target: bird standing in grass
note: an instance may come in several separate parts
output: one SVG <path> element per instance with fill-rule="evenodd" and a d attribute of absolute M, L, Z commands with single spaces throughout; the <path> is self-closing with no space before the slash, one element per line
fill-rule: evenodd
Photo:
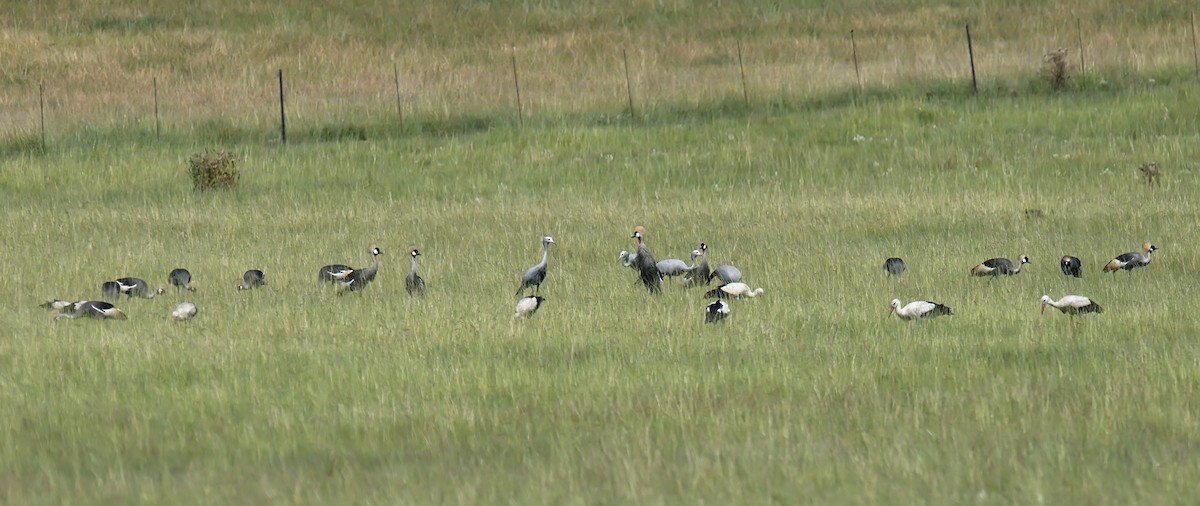
<path fill-rule="evenodd" d="M 337 294 L 361 290 L 373 281 L 379 268 L 379 262 L 378 258 L 381 254 L 381 250 L 377 246 L 372 246 L 371 251 L 372 262 L 370 266 L 360 269 L 353 269 L 346 275 L 336 282 Z"/>
<path fill-rule="evenodd" d="M 1057 301 L 1052 300 L 1048 294 L 1041 297 L 1041 313 L 1044 314 L 1047 305 L 1051 306 L 1059 310 L 1063 313 L 1073 316 L 1090 313 L 1103 313 L 1103 308 L 1086 296 L 1074 295 L 1066 295 Z"/>
<path fill-rule="evenodd" d="M 884 265 L 884 270 L 898 279 L 901 279 L 906 269 L 906 265 L 903 259 L 896 257 L 886 258 Z"/>
<path fill-rule="evenodd" d="M 637 254 L 637 258 L 633 261 L 639 272 L 641 281 L 650 293 L 660 293 L 661 289 L 661 280 L 662 276 L 657 267 L 657 263 L 645 242 L 645 228 L 641 226 L 637 226 L 634 231 L 632 237 L 636 239 L 638 245 Z"/>
<path fill-rule="evenodd" d="M 896 315 L 902 320 L 912 320 L 917 319 L 930 318 L 942 315 L 953 315 L 951 308 L 939 303 L 922 300 L 914 301 L 902 306 L 900 299 L 892 299 L 890 306 L 890 313 Z"/>
<path fill-rule="evenodd" d="M 417 248 L 410 249 L 411 263 L 410 274 L 406 278 L 406 289 L 409 294 L 414 296 L 423 294 L 426 284 L 423 278 L 420 277 L 417 272 L 417 257 L 421 255 Z"/>
<path fill-rule="evenodd" d="M 685 276 L 685 286 L 699 286 L 702 284 L 707 284 L 709 280 L 710 270 L 707 255 L 707 247 L 706 243 L 701 243 L 699 250 L 693 250 L 692 254 L 693 266 Z"/>
<path fill-rule="evenodd" d="M 742 280 L 742 274 L 738 268 L 729 264 L 724 264 L 713 270 L 709 276 L 708 280 L 710 283 L 712 278 L 720 279 L 725 284 L 739 282 Z"/>
<path fill-rule="evenodd" d="M 1145 254 L 1138 252 L 1130 252 L 1122 254 L 1111 260 L 1103 267 L 1103 272 L 1114 272 L 1122 269 L 1128 271 L 1148 265 L 1152 259 L 1152 254 L 1159 248 L 1147 241 L 1143 246 L 1143 250 Z"/>
<path fill-rule="evenodd" d="M 131 297 L 138 297 L 150 299 L 165 292 L 165 285 L 160 285 L 153 290 L 150 290 L 149 286 L 143 279 L 131 277 L 126 277 L 115 280 L 121 293 L 125 294 Z"/>
<path fill-rule="evenodd" d="M 514 311 L 514 320 L 521 320 L 526 319 L 536 312 L 540 306 L 546 299 L 537 295 L 531 295 L 520 298 L 516 305 Z"/>
<path fill-rule="evenodd" d="M 177 321 L 187 320 L 193 318 L 198 312 L 197 306 L 193 303 L 184 301 L 177 304 L 171 314 L 172 318 Z"/>
<path fill-rule="evenodd" d="M 1019 264 L 1014 267 L 1013 263 L 1007 258 L 994 258 L 986 260 L 972 268 L 970 272 L 972 276 L 987 276 L 1014 275 L 1019 273 L 1024 265 L 1029 264 L 1029 258 L 1023 254 L 1019 259 Z"/>
<path fill-rule="evenodd" d="M 706 306 L 705 323 L 713 323 L 721 320 L 727 317 L 730 313 L 730 306 L 726 301 L 718 299 L 714 301 Z"/>
<path fill-rule="evenodd" d="M 344 264 L 331 264 L 322 267 L 319 271 L 318 275 L 319 283 L 322 284 L 338 282 L 344 282 L 356 270 Z M 377 269 L 378 262 L 377 257 L 381 252 L 378 247 L 372 246 L 370 251 L 372 259 L 372 265 Z"/>
<path fill-rule="evenodd" d="M 174 286 L 181 289 L 185 289 L 189 291 L 195 291 L 195 287 L 192 286 L 192 278 L 190 273 L 187 269 L 181 268 L 177 268 L 170 271 L 168 278 L 169 283 Z"/>
<path fill-rule="evenodd" d="M 731 298 L 752 298 L 762 294 L 764 291 L 761 287 L 752 290 L 746 283 L 738 282 L 723 284 L 717 288 L 706 293 L 704 297 Z"/>
<path fill-rule="evenodd" d="M 540 292 L 540 286 L 545 279 L 547 271 L 548 251 L 550 244 L 556 244 L 551 236 L 548 235 L 543 237 L 542 241 L 543 249 L 543 256 L 540 262 L 529 268 L 523 273 L 521 284 L 515 295 L 521 296 L 527 288 L 533 287 L 536 293 Z"/>
<path fill-rule="evenodd" d="M 256 269 L 249 269 L 243 275 L 243 283 L 237 288 L 240 290 L 248 290 L 266 285 L 267 283 L 263 271 Z"/>
<path fill-rule="evenodd" d="M 1082 264 L 1080 258 L 1068 255 L 1061 258 L 1060 263 L 1060 269 L 1064 275 L 1078 278 L 1082 276 Z"/>
<path fill-rule="evenodd" d="M 61 313 L 58 309 L 52 312 L 55 319 L 64 318 L 72 319 L 83 318 L 110 319 L 125 320 L 128 318 L 121 309 L 117 308 L 110 303 L 102 301 L 89 301 L 79 301 L 70 306 L 62 308 Z"/>

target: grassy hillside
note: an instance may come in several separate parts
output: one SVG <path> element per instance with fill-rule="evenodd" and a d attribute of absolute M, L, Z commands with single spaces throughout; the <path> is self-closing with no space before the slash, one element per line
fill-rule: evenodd
<path fill-rule="evenodd" d="M 1187 7 L 1065 6 L 1046 13 L 1029 6 L 888 8 L 807 6 L 771 11 L 734 3 L 632 2 L 593 7 L 540 3 L 399 7 L 391 18 L 349 4 L 330 14 L 300 3 L 280 14 L 262 7 L 160 3 L 122 9 L 67 4 L 14 6 L 4 25 L 13 42 L 1 48 L 7 90 L 28 89 L 17 68 L 56 73 L 82 90 L 60 95 L 50 150 L 25 149 L 30 130 L 14 125 L 0 169 L 0 270 L 6 311 L 0 313 L 0 502 L 341 503 L 1164 503 L 1190 496 L 1196 482 L 1198 357 L 1196 253 L 1198 97 L 1187 51 L 1173 44 L 1161 62 L 1095 58 L 1111 69 L 1054 94 L 1034 75 L 1051 25 L 1070 38 L 1075 17 L 1128 48 L 1187 35 Z M 684 74 L 701 88 L 644 87 L 664 98 L 638 122 L 597 120 L 601 111 L 621 107 L 620 78 L 588 58 L 545 56 L 528 61 L 534 110 L 523 128 L 505 110 L 480 108 L 488 83 L 504 82 L 508 41 L 585 40 L 575 54 L 613 56 L 601 41 L 641 41 L 657 50 L 723 51 L 740 38 L 763 69 L 812 81 L 738 108 L 736 62 L 661 58 L 664 68 L 734 72 L 725 83 L 704 72 Z M 703 324 L 703 294 L 668 281 L 661 296 L 648 296 L 616 259 L 639 224 L 656 256 L 681 258 L 706 241 L 714 264 L 735 263 L 764 296 L 734 303 L 732 317 L 718 325 Z M 198 292 L 119 302 L 129 321 L 54 321 L 36 304 L 52 298 L 98 297 L 100 282 L 125 275 L 159 282 L 180 265 L 193 271 Z M 946 60 L 919 49 L 955 40 L 963 18 L 995 19 L 992 68 L 1009 68 L 976 99 L 962 92 L 963 76 L 925 79 Z M 319 108 L 297 98 L 297 143 L 273 143 L 269 101 L 271 72 L 281 66 L 329 81 L 295 92 L 320 97 Z M 451 76 L 494 67 L 448 92 L 433 81 L 409 88 L 407 127 L 388 127 L 390 62 L 435 62 Z M 822 55 L 810 66 L 786 44 L 838 46 L 848 19 L 863 22 L 864 45 L 894 43 L 890 51 L 864 50 L 868 89 L 852 94 L 853 70 Z M 195 193 L 184 168 L 190 154 L 215 145 L 243 155 L 241 184 L 231 192 Z M 159 74 L 175 113 L 162 140 L 140 119 L 114 113 L 129 108 L 121 78 Z M 316 269 L 331 262 L 366 265 L 372 243 L 384 250 L 379 278 L 364 292 L 339 297 L 316 286 Z M 538 260 L 542 234 L 554 235 L 544 308 L 523 324 L 510 320 L 520 273 Z M 918 323 L 886 318 L 890 299 L 928 298 L 952 306 L 956 315 Z M 1039 296 L 1090 295 L 1107 310 L 1076 319 L 1039 311 Z M 971 279 L 966 270 L 986 258 L 1023 254 L 1034 262 L 1012 279 Z M 1150 267 L 1130 273 L 1101 274 L 1102 263 L 1147 241 L 1161 247 Z M 429 294 L 411 299 L 403 290 L 407 247 L 419 247 Z M 617 99 L 573 85 L 564 76 L 615 78 Z M 247 293 L 233 288 L 248 267 L 266 271 L 270 285 Z M 1135 167 L 1154 159 L 1165 169 L 1161 188 L 1141 184 Z M 1064 253 L 1084 259 L 1084 278 L 1065 279 L 1055 265 Z M 168 321 L 173 303 L 186 298 L 201 308 L 194 322 Z M 882 273 L 882 259 L 897 254 L 910 262 L 903 283 Z M 128 65 L 61 67 L 53 58 L 98 62 L 126 55 Z M 4 114 L 27 122 L 29 111 L 6 91 Z M 346 124 L 367 129 L 367 141 L 334 140 Z M 575 101 L 545 99 L 556 86 L 579 91 Z M 359 78 L 382 61 L 380 82 Z M 240 62 L 275 58 L 254 69 Z"/>

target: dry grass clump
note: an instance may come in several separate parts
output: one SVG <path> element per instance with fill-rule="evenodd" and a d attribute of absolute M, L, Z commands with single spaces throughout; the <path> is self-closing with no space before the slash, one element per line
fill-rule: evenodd
<path fill-rule="evenodd" d="M 188 162 L 190 174 L 196 191 L 203 191 L 233 188 L 237 183 L 241 174 L 237 167 L 239 159 L 234 153 L 222 151 L 205 151 L 191 156 Z"/>
<path fill-rule="evenodd" d="M 1154 161 L 1141 165 L 1139 169 L 1148 187 L 1155 185 L 1161 186 L 1161 171 L 1157 162 Z"/>
<path fill-rule="evenodd" d="M 1067 60 L 1068 50 L 1064 48 L 1058 48 L 1058 49 L 1047 52 L 1044 57 L 1045 64 L 1043 68 L 1043 74 L 1050 83 L 1053 90 L 1060 91 L 1066 88 L 1072 70 L 1072 66 Z"/>

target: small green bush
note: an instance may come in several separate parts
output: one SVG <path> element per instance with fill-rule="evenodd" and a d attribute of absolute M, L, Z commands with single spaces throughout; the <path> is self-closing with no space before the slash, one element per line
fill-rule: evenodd
<path fill-rule="evenodd" d="M 237 156 L 230 152 L 214 151 L 206 151 L 192 155 L 189 161 L 190 174 L 196 191 L 202 191 L 233 188 L 237 184 L 240 174 L 237 167 L 239 160 Z"/>

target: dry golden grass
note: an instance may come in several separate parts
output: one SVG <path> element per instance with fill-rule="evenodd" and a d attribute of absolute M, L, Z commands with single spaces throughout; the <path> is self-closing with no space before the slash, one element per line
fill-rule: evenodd
<path fill-rule="evenodd" d="M 1086 74 L 1124 75 L 1193 65 L 1189 3 L 1161 1 L 1149 7 L 1117 2 L 1068 2 L 1042 6 L 1001 3 L 978 7 L 955 7 L 914 2 L 888 7 L 827 5 L 761 6 L 753 2 L 719 3 L 627 1 L 590 5 L 550 2 L 442 2 L 381 7 L 369 2 L 346 2 L 333 7 L 296 1 L 270 6 L 215 1 L 199 6 L 176 0 L 159 0 L 146 5 L 100 5 L 84 2 L 9 5 L 0 37 L 0 116 L 20 131 L 36 125 L 38 85 L 44 83 L 51 127 L 152 121 L 152 80 L 158 80 L 160 110 L 165 124 L 189 125 L 211 117 L 253 126 L 275 122 L 276 71 L 285 70 L 291 113 L 299 118 L 351 118 L 355 121 L 388 121 L 396 115 L 396 68 L 399 72 L 399 97 L 404 115 L 440 117 L 513 110 L 512 59 L 516 55 L 527 116 L 585 112 L 623 113 L 627 101 L 622 53 L 627 52 L 635 106 L 642 112 L 663 104 L 688 104 L 741 95 L 742 87 L 736 47 L 741 42 L 750 96 L 803 99 L 856 86 L 848 32 L 855 31 L 864 87 L 880 88 L 915 82 L 966 82 L 970 77 L 963 27 L 971 22 L 981 83 L 1012 87 L 1037 77 L 1044 53 L 1058 47 L 1069 48 L 1074 60 L 1082 40 Z"/>

